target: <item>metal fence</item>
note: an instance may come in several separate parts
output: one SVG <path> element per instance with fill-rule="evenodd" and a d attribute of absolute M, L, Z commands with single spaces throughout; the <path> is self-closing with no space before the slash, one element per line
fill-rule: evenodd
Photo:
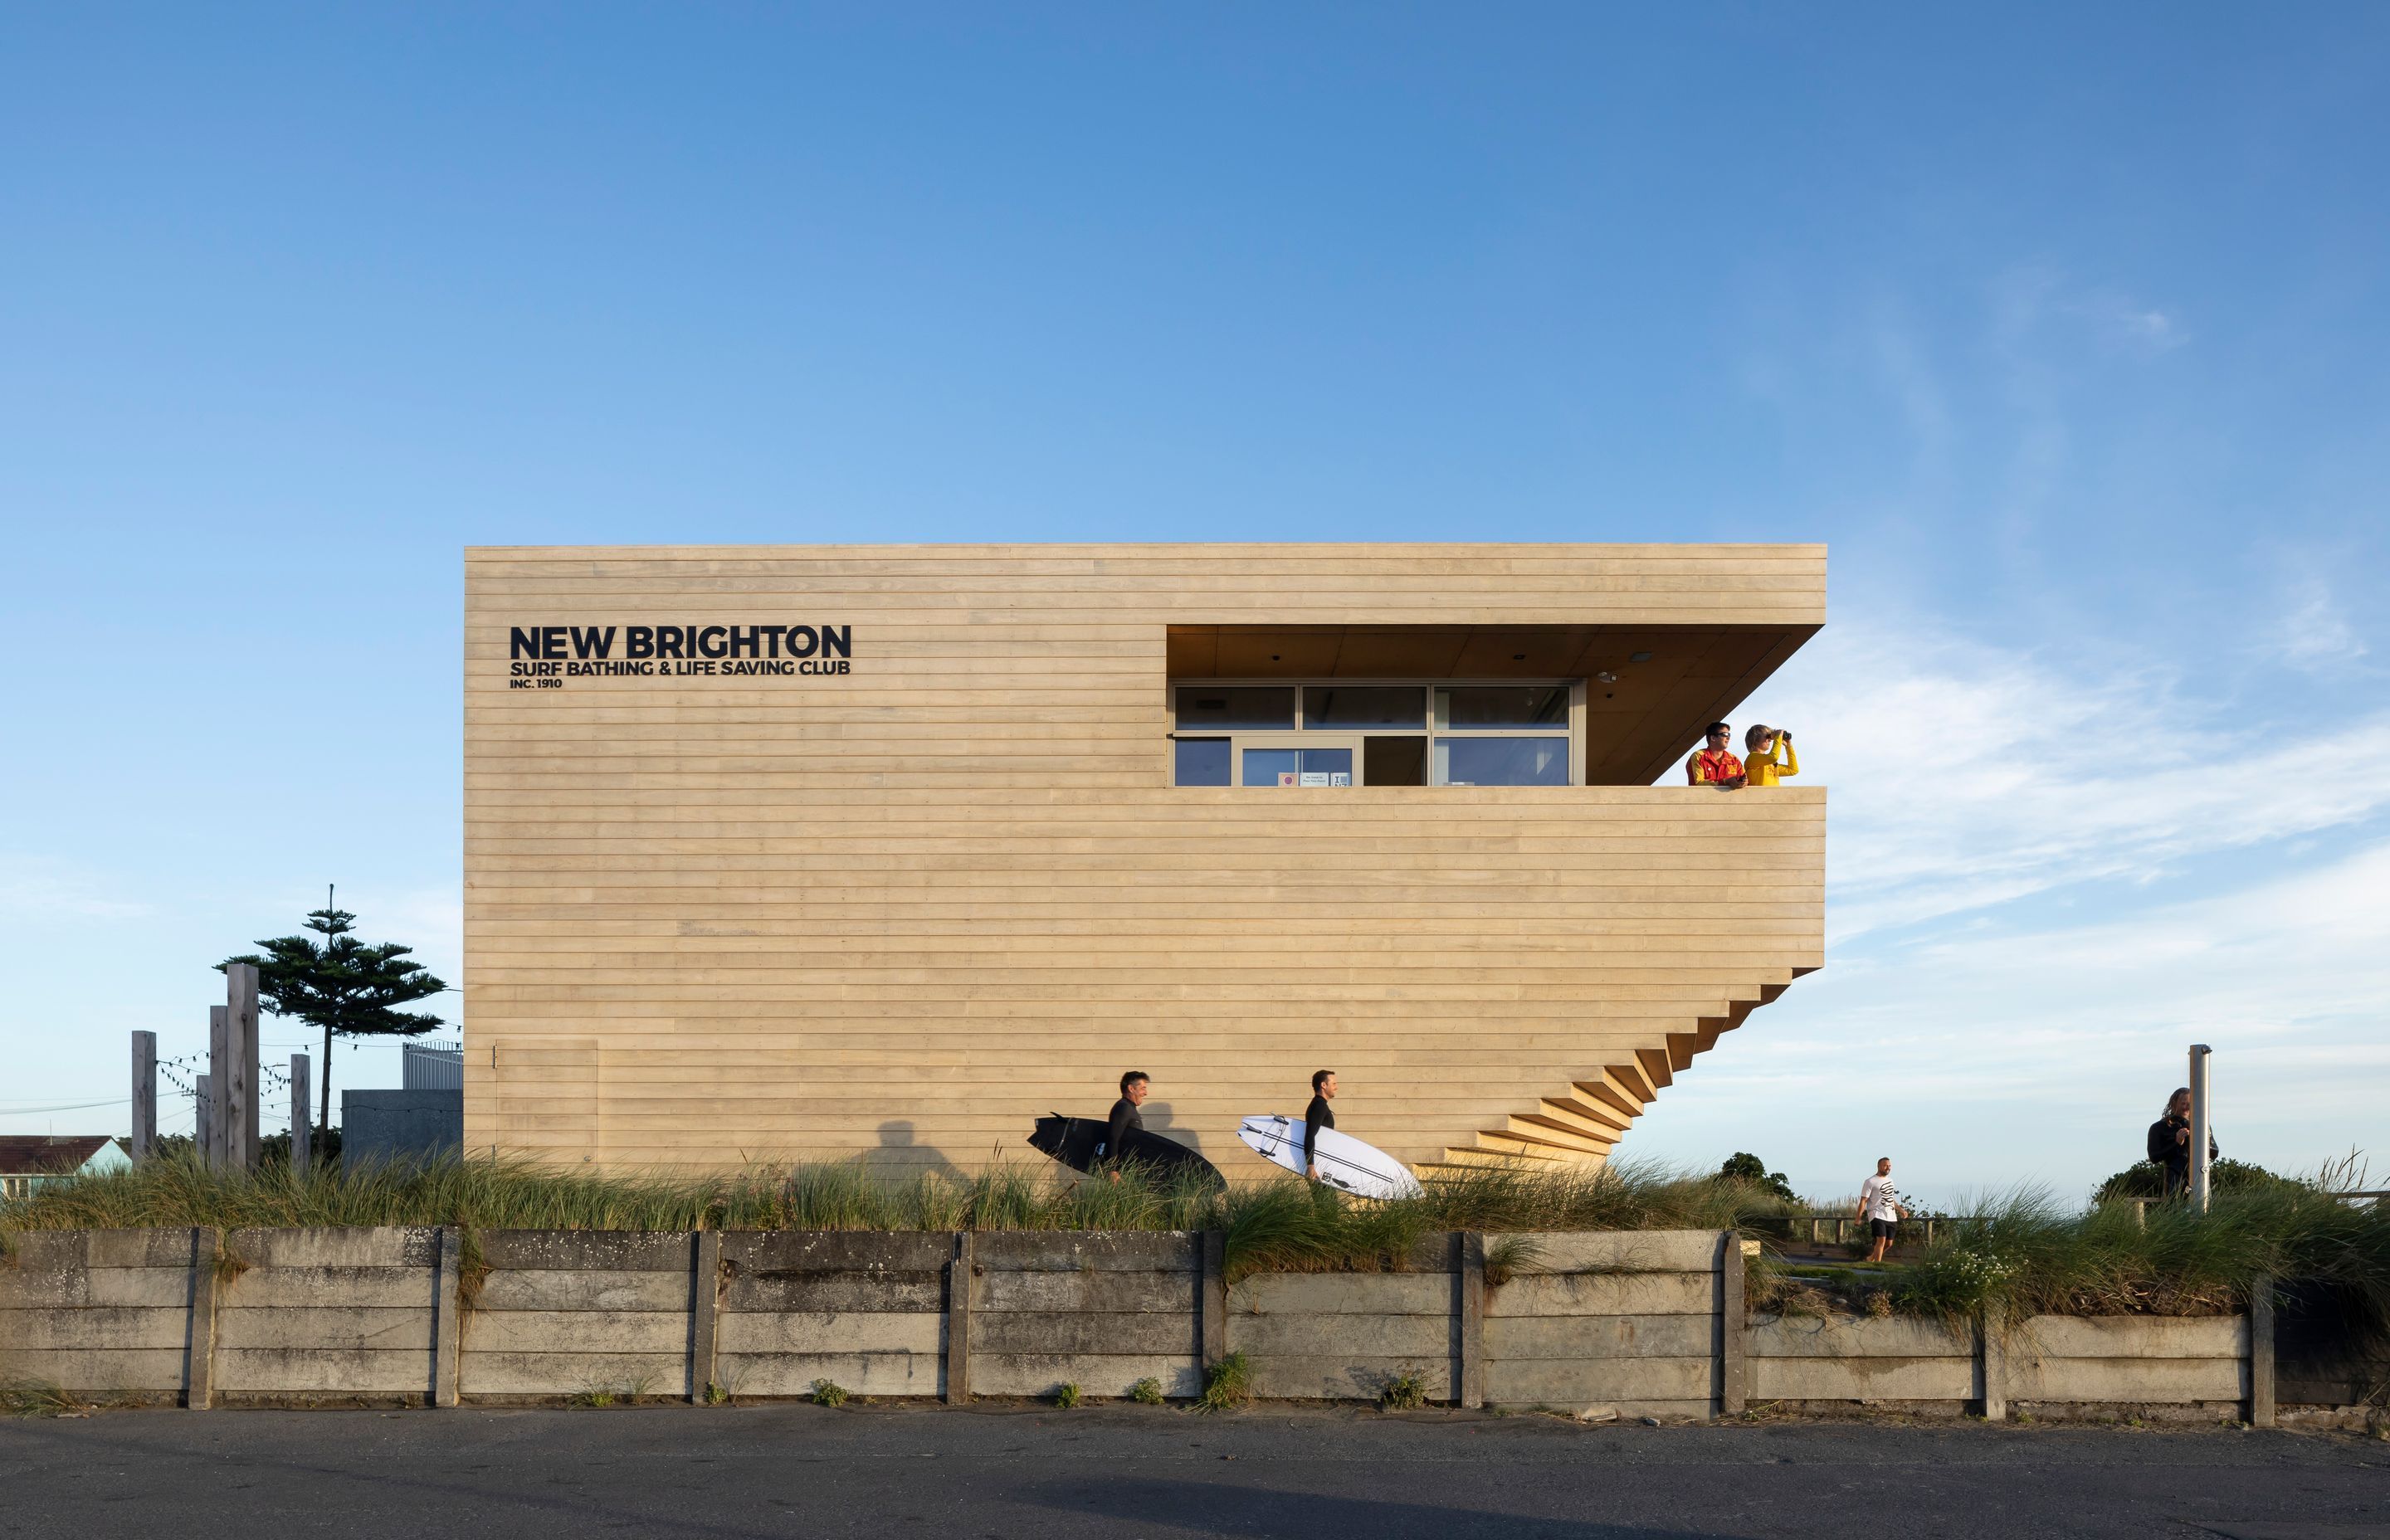
<path fill-rule="evenodd" d="M 402 1090 L 462 1090 L 462 1043 L 410 1044 L 402 1044 Z"/>

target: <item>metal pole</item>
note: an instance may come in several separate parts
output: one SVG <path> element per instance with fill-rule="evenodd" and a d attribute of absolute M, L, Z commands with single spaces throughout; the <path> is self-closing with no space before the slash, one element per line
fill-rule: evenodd
<path fill-rule="evenodd" d="M 293 1054 L 289 1069 L 291 1150 L 292 1170 L 303 1174 L 309 1169 L 312 1160 L 312 1112 L 309 1079 L 309 1059 L 305 1054 Z"/>
<path fill-rule="evenodd" d="M 156 1035 L 154 1032 L 135 1031 L 131 1033 L 132 1076 L 132 1124 L 130 1137 L 130 1156 L 136 1164 L 148 1159 L 155 1149 L 157 1135 L 156 1083 Z"/>
<path fill-rule="evenodd" d="M 2189 1080 L 2191 1102 L 2190 1197 L 2196 1213 L 2208 1213 L 2210 1195 L 2210 1099 L 2208 1064 L 2211 1049 L 2207 1045 L 2192 1045 L 2189 1051 Z"/>

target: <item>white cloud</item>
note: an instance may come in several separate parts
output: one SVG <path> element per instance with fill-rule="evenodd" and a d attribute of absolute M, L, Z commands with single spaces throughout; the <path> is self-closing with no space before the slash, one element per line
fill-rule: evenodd
<path fill-rule="evenodd" d="M 2319 577 L 2308 574 L 2294 584 L 2289 610 L 2269 640 L 2268 651 L 2280 661 L 2300 668 L 2317 668 L 2355 661 L 2368 651 L 2326 583 Z"/>
<path fill-rule="evenodd" d="M 2154 881 L 2183 858 L 2358 824 L 2390 807 L 2390 776 L 2318 774 L 2313 745 L 2226 718 L 2215 706 L 2194 703 L 2170 676 L 2127 663 L 2062 668 L 2055 659 L 1999 649 L 1937 634 L 1934 626 L 1862 622 L 1832 625 L 1802 656 L 1796 687 L 1766 691 L 1746 715 L 1792 727 L 1811 780 L 1831 786 L 1829 918 L 1835 938 L 1978 910 L 2068 884 L 2114 877 Z M 2375 712 L 2340 733 L 2335 751 L 2348 765 L 2390 762 L 2390 713 Z"/>

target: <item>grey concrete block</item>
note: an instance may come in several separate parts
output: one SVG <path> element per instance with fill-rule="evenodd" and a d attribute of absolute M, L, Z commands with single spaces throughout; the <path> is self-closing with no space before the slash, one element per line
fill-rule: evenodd
<path fill-rule="evenodd" d="M 1488 1324 L 1498 1318 L 1523 1316 L 1715 1315 L 1715 1281 L 1712 1274 L 1629 1273 L 1611 1275 L 1582 1273 L 1566 1275 L 1516 1277 L 1490 1293 L 1485 1311 Z"/>
<path fill-rule="evenodd" d="M 192 1287 L 188 1259 L 173 1267 L 97 1267 L 84 1274 L 87 1303 L 96 1305 L 156 1307 L 186 1310 Z"/>
<path fill-rule="evenodd" d="M 991 1271 L 973 1279 L 972 1307 L 979 1311 L 1044 1311 L 1074 1310 L 1111 1313 L 1140 1312 L 1190 1315 L 1196 1310 L 1201 1280 L 1197 1274 L 1172 1272 L 1059 1272 Z"/>
<path fill-rule="evenodd" d="M 743 1274 L 730 1278 L 720 1295 L 723 1314 L 846 1311 L 868 1313 L 943 1312 L 945 1286 L 943 1267 L 922 1272 L 863 1271 L 849 1273 L 820 1272 Z"/>
<path fill-rule="evenodd" d="M 954 1237 L 948 1232 L 790 1231 L 723 1232 L 723 1261 L 737 1277 L 760 1273 L 853 1272 L 878 1269 L 897 1273 L 939 1273 L 953 1253 Z"/>
<path fill-rule="evenodd" d="M 991 1231 L 974 1235 L 973 1263 L 987 1271 L 1111 1272 L 1180 1272 L 1192 1276 L 1200 1269 L 1200 1240 L 1195 1232 Z"/>
<path fill-rule="evenodd" d="M 466 1325 L 460 1346 L 461 1353 L 553 1354 L 686 1354 L 688 1341 L 688 1318 L 685 1313 L 590 1311 L 560 1312 L 511 1311 L 474 1315 Z"/>
<path fill-rule="evenodd" d="M 1787 1400 L 1907 1401 L 1974 1401 L 1982 1399 L 1981 1374 L 1974 1357 L 1908 1357 L 1866 1355 L 1804 1358 L 1775 1356 L 1749 1360 L 1753 1401 Z"/>
<path fill-rule="evenodd" d="M 84 1264 L 96 1268 L 166 1268 L 189 1266 L 194 1253 L 190 1229 L 186 1227 L 166 1228 L 98 1229 L 86 1232 Z"/>
<path fill-rule="evenodd" d="M 879 1354 L 893 1352 L 937 1355 L 944 1341 L 945 1318 L 943 1314 L 906 1313 L 725 1314 L 717 1322 L 717 1354 Z"/>
<path fill-rule="evenodd" d="M 49 1381 L 77 1395 L 97 1398 L 115 1392 L 178 1392 L 183 1389 L 184 1354 L 179 1341 L 175 1348 L 42 1349 L 11 1346 L 0 1350 L 0 1373 Z"/>
<path fill-rule="evenodd" d="M 1806 1317 L 1754 1317 L 1747 1332 L 1747 1351 L 1752 1357 L 1830 1358 L 1878 1356 L 1898 1358 L 1973 1357 L 1975 1350 L 1973 1329 L 1913 1319 L 1840 1316 Z"/>
<path fill-rule="evenodd" d="M 0 1316 L 0 1352 L 84 1349 L 128 1350 L 182 1348 L 186 1341 L 187 1314 L 183 1309 L 143 1307 L 83 1307 L 54 1310 L 12 1310 Z"/>
<path fill-rule="evenodd" d="M 1374 1400 L 1399 1375 L 1407 1373 L 1419 1377 L 1430 1400 L 1450 1400 L 1452 1393 L 1450 1353 L 1445 1350 L 1430 1355 L 1405 1358 L 1328 1354 L 1283 1355 L 1255 1358 L 1252 1364 L 1255 1393 L 1266 1398 L 1295 1399 Z M 1489 1365 L 1488 1395 L 1495 1398 L 1493 1367 Z"/>
<path fill-rule="evenodd" d="M 688 1392 L 686 1350 L 664 1354 L 595 1352 L 576 1354 L 522 1353 L 475 1353 L 469 1346 L 459 1356 L 458 1371 L 460 1397 L 541 1395 L 566 1397 L 603 1392 L 619 1397 L 644 1396 L 684 1398 Z"/>
<path fill-rule="evenodd" d="M 1452 1309 L 1452 1280 L 1448 1274 L 1259 1274 L 1241 1279 L 1229 1289 L 1227 1305 L 1230 1323 L 1252 1314 L 1349 1314 L 1369 1315 L 1420 1315 L 1448 1317 Z"/>
<path fill-rule="evenodd" d="M 736 1396 L 801 1397 L 810 1394 L 816 1379 L 829 1380 L 854 1395 L 880 1397 L 934 1397 L 944 1392 L 940 1358 L 934 1354 L 723 1354 L 717 1355 L 717 1378 Z"/>
<path fill-rule="evenodd" d="M 2238 1359 L 2147 1358 L 2055 1358 L 2026 1352 L 2008 1359 L 2006 1386 L 2011 1404 L 2023 1401 L 2137 1403 L 2235 1402 L 2246 1399 L 2249 1388 L 2247 1362 Z"/>
<path fill-rule="evenodd" d="M 432 1390 L 432 1359 L 429 1350 L 391 1352 L 294 1348 L 226 1348 L 219 1345 L 214 1357 L 213 1387 L 217 1392 L 306 1392 L 357 1395 L 419 1394 L 428 1397 Z"/>
<path fill-rule="evenodd" d="M 386 1226 L 334 1228 L 243 1228 L 225 1232 L 225 1250 L 255 1268 L 434 1268 L 438 1258 L 438 1228 L 430 1226 L 413 1227 Z"/>
<path fill-rule="evenodd" d="M 2075 1317 L 2036 1315 L 2023 1322 L 2011 1344 L 2044 1358 L 2240 1358 L 2248 1352 L 2248 1328 L 2245 1316 L 2187 1317 L 2127 1316 Z"/>
<path fill-rule="evenodd" d="M 472 1309 L 480 1314 L 528 1311 L 667 1312 L 686 1314 L 691 1306 L 692 1284 L 687 1274 L 659 1271 L 623 1272 L 520 1269 L 491 1272 L 483 1281 Z"/>
<path fill-rule="evenodd" d="M 1705 1416 L 1711 1406 L 1715 1362 L 1706 1355 L 1699 1358 L 1564 1359 L 1520 1359 L 1488 1362 L 1486 1394 L 1492 1404 L 1575 1405 L 1654 1401 L 1697 1403 Z"/>
<path fill-rule="evenodd" d="M 1050 1394 L 1064 1383 L 1075 1383 L 1086 1396 L 1126 1397 L 1137 1380 L 1150 1377 L 1162 1381 L 1165 1396 L 1188 1397 L 1201 1392 L 1201 1372 L 1191 1354 L 1122 1355 L 973 1353 L 970 1372 L 974 1394 L 1039 1396 Z"/>
<path fill-rule="evenodd" d="M 1489 1360 L 1676 1357 L 1703 1356 L 1713 1350 L 1714 1325 L 1710 1317 L 1698 1315 L 1606 1316 L 1519 1316 L 1486 1320 L 1484 1327 L 1485 1350 Z"/>
<path fill-rule="evenodd" d="M 1227 1348 L 1256 1357 L 1352 1355 L 1367 1357 L 1406 1357 L 1452 1354 L 1454 1347 L 1454 1322 L 1448 1315 L 1367 1315 L 1342 1313 L 1248 1315 L 1232 1313 L 1227 1324 Z"/>
<path fill-rule="evenodd" d="M 689 1273 L 694 1243 L 690 1232 L 487 1230 L 479 1237 L 483 1260 L 495 1271 L 535 1270 L 547 1272 Z"/>
<path fill-rule="evenodd" d="M 1565 1273 L 1584 1271 L 1709 1272 L 1715 1265 L 1719 1232 L 1705 1230 L 1625 1232 L 1533 1232 L 1523 1238 L 1533 1242 L 1538 1253 L 1531 1267 L 1536 1273 Z M 1490 1232 L 1485 1238 L 1491 1247 L 1503 1238 Z"/>
<path fill-rule="evenodd" d="M 1198 1348 L 1196 1317 L 1190 1308 L 1176 1315 L 1080 1312 L 975 1312 L 973 1319 L 973 1355 L 1018 1354 L 1144 1355 L 1179 1354 L 1193 1358 Z"/>
<path fill-rule="evenodd" d="M 428 1354 L 432 1342 L 432 1315 L 428 1303 L 410 1308 L 330 1306 L 245 1308 L 220 1302 L 216 1318 L 215 1344 L 219 1353 L 233 1348 L 385 1352 L 419 1350 Z M 339 1386 L 311 1386 L 303 1388 L 335 1390 Z"/>
<path fill-rule="evenodd" d="M 70 1268 L 46 1267 L 37 1270 L 21 1267 L 0 1266 L 0 1311 L 76 1308 L 96 1303 L 90 1297 L 90 1271 L 80 1266 Z M 6 1341 L 5 1321 L 0 1321 L 0 1343 Z"/>
<path fill-rule="evenodd" d="M 251 1309 L 339 1306 L 430 1310 L 438 1279 L 433 1268 L 364 1266 L 254 1266 L 225 1281 L 219 1296 L 219 1309 Z"/>

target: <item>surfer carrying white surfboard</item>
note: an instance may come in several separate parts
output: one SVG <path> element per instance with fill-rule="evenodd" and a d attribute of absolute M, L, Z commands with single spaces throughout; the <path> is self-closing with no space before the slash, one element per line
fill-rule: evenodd
<path fill-rule="evenodd" d="M 1099 1153 L 1111 1162 L 1111 1179 L 1116 1183 L 1120 1177 L 1120 1169 L 1129 1133 L 1143 1131 L 1140 1105 L 1150 1096 L 1150 1079 L 1144 1072 L 1131 1071 L 1123 1074 L 1120 1083 L 1121 1096 L 1110 1111 L 1106 1138 Z"/>
<path fill-rule="evenodd" d="M 1312 1076 L 1313 1096 L 1306 1110 L 1304 1123 L 1304 1160 L 1308 1178 L 1315 1181 L 1321 1179 L 1317 1161 L 1317 1135 L 1322 1128 L 1334 1129 L 1335 1121 L 1330 1103 L 1337 1093 L 1337 1075 L 1333 1070 L 1320 1070 Z"/>

